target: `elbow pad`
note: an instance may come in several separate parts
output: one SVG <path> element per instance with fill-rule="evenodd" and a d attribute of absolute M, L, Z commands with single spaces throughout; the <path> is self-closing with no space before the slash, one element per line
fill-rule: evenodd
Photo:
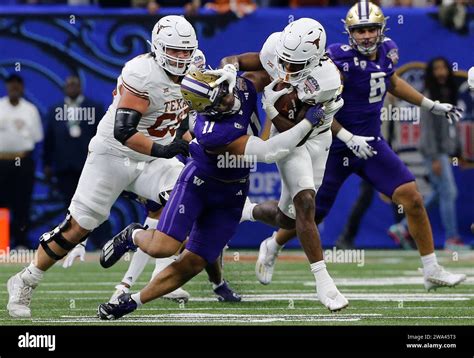
<path fill-rule="evenodd" d="M 126 108 L 119 108 L 116 112 L 114 127 L 114 138 L 122 144 L 125 145 L 125 142 L 132 136 L 138 132 L 136 128 L 143 114 L 135 110 Z"/>

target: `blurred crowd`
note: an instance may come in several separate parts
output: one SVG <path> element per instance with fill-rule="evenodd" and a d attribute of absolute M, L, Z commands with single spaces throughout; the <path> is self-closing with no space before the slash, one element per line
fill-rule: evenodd
<path fill-rule="evenodd" d="M 242 17 L 253 12 L 258 8 L 279 7 L 288 7 L 292 8 L 316 6 L 352 6 L 357 0 L 0 0 L 0 5 L 4 4 L 15 5 L 19 4 L 42 5 L 69 5 L 73 6 L 84 5 L 89 5 L 98 6 L 106 8 L 113 7 L 122 7 L 146 8 L 150 14 L 158 14 L 161 8 L 172 7 L 182 7 L 186 16 L 193 16 L 197 14 L 200 8 L 205 8 L 213 10 L 220 14 L 233 13 L 238 17 Z M 372 2 L 383 7 L 418 7 L 439 6 L 439 11 L 438 16 L 441 23 L 445 26 L 453 30 L 461 33 L 465 33 L 469 32 L 469 23 L 473 24 L 474 20 L 470 22 L 469 7 L 474 5 L 474 0 L 373 0 Z"/>
<path fill-rule="evenodd" d="M 9 0 L 9 3 L 18 4 L 57 4 L 80 5 L 97 5 L 107 7 L 146 7 L 151 11 L 158 11 L 160 7 L 175 7 L 198 8 L 203 6 L 208 7 L 223 7 L 230 8 L 242 6 L 257 7 L 281 7 L 320 6 L 348 6 L 354 4 L 355 0 Z M 375 0 L 373 2 L 384 7 L 391 6 L 414 7 L 439 6 L 465 6 L 473 4 L 473 0 Z"/>

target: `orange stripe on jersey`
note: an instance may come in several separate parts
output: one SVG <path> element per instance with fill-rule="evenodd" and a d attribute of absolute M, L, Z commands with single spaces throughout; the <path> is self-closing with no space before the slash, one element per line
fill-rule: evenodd
<path fill-rule="evenodd" d="M 148 100 L 149 98 L 148 93 L 146 92 L 142 92 L 135 89 L 122 80 L 123 85 L 127 90 L 131 92 L 135 95 L 137 96 Z"/>

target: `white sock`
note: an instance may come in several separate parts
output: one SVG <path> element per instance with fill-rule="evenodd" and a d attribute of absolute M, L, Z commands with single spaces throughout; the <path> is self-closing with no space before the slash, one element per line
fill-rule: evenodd
<path fill-rule="evenodd" d="M 154 219 L 150 217 L 147 217 L 144 222 L 144 226 L 148 226 L 149 229 L 156 229 L 159 221 L 158 219 Z"/>
<path fill-rule="evenodd" d="M 144 304 L 141 301 L 140 296 L 140 292 L 134 294 L 132 294 L 131 297 L 137 304 L 138 308 L 139 307 Z"/>
<path fill-rule="evenodd" d="M 327 271 L 325 261 L 323 260 L 310 264 L 311 271 L 314 275 L 316 280 L 317 285 L 328 283 L 333 283 L 332 279 Z"/>
<path fill-rule="evenodd" d="M 136 246 L 135 238 L 137 233 L 145 230 L 141 229 L 135 229 L 132 233 L 132 241 Z"/>
<path fill-rule="evenodd" d="M 436 255 L 433 251 L 433 253 L 423 256 L 421 256 L 421 260 L 423 265 L 424 271 L 425 272 L 429 272 L 432 268 L 438 264 L 436 256 Z"/>
<path fill-rule="evenodd" d="M 134 254 L 131 261 L 128 269 L 123 278 L 121 282 L 128 284 L 131 287 L 136 281 L 143 271 L 150 258 L 150 256 L 138 248 Z"/>
<path fill-rule="evenodd" d="M 126 293 L 130 291 L 130 288 L 125 285 L 121 283 L 121 284 L 116 285 L 115 288 L 117 290 L 121 289 L 119 290 L 126 292 Z"/>
<path fill-rule="evenodd" d="M 164 258 L 157 258 L 155 261 L 155 268 L 152 274 L 152 279 L 162 271 L 168 266 L 175 261 L 176 257 L 177 256 L 170 256 L 172 257 Z"/>
<path fill-rule="evenodd" d="M 274 232 L 271 238 L 267 240 L 266 244 L 268 249 L 274 253 L 280 251 L 283 247 L 283 245 L 279 245 L 276 240 L 276 232 Z"/>
<path fill-rule="evenodd" d="M 43 271 L 39 269 L 31 262 L 30 264 L 23 272 L 20 276 L 23 281 L 28 285 L 34 287 L 36 287 L 43 277 L 44 271 Z"/>
<path fill-rule="evenodd" d="M 257 204 L 258 203 L 251 203 L 248 197 L 247 196 L 246 201 L 242 212 L 242 216 L 240 222 L 249 221 L 250 221 L 254 222 L 255 220 L 253 216 L 253 210 Z"/>

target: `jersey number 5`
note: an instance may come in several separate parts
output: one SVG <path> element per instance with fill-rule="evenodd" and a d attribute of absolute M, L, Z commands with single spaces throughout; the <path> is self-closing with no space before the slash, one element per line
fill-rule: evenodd
<path fill-rule="evenodd" d="M 384 72 L 374 72 L 376 73 L 371 73 L 369 103 L 373 103 L 381 101 L 386 91 L 385 79 L 386 73 Z"/>

